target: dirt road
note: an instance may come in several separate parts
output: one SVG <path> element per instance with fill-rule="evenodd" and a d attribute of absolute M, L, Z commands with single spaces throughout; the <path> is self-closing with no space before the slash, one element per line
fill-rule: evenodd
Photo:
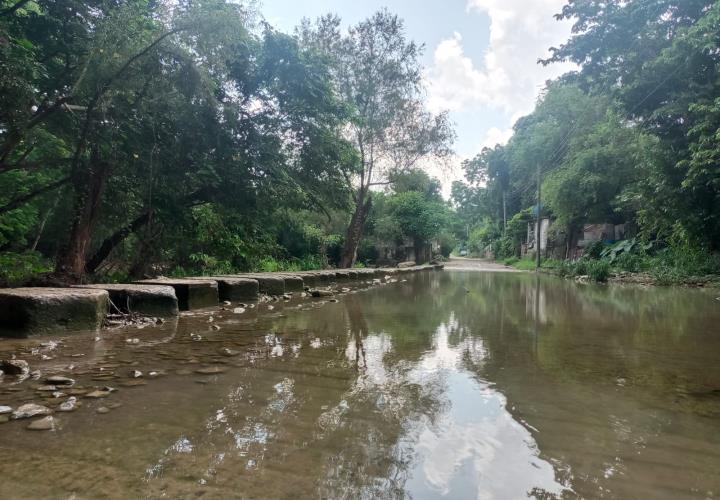
<path fill-rule="evenodd" d="M 459 257 L 451 257 L 449 261 L 445 262 L 445 268 L 449 270 L 484 271 L 482 272 L 523 272 L 516 269 L 493 261 L 482 259 Z"/>

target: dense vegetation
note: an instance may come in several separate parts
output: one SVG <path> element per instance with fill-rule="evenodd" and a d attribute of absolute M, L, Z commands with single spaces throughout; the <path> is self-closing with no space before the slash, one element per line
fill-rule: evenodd
<path fill-rule="evenodd" d="M 571 60 L 579 69 L 549 83 L 532 114 L 517 121 L 509 144 L 485 150 L 464 165 L 466 181 L 453 186 L 453 196 L 464 222 L 469 226 L 468 249 L 478 253 L 492 247 L 497 258 L 517 258 L 527 233 L 527 223 L 535 219 L 537 172 L 541 173 L 542 213 L 554 219 L 551 239 L 565 242 L 566 248 L 554 257 L 568 257 L 573 235 L 587 223 L 625 224 L 636 229 L 636 239 L 605 248 L 587 249 L 581 263 L 562 265 L 561 273 L 594 274 L 602 281 L 610 270 L 652 271 L 661 282 L 674 282 L 695 275 L 720 273 L 720 182 L 720 3 L 708 0 L 570 0 L 558 17 L 574 20 L 573 36 L 563 45 L 551 50 L 551 57 L 542 64 Z"/>
<path fill-rule="evenodd" d="M 497 258 L 519 259 L 529 224 L 536 219 L 537 179 L 541 178 L 541 215 L 552 217 L 553 265 L 561 274 L 589 274 L 601 280 L 614 270 L 647 271 L 667 283 L 720 272 L 720 155 L 720 4 L 707 0 L 570 0 L 558 17 L 574 20 L 573 36 L 541 64 L 572 61 L 578 69 L 548 84 L 532 113 L 516 122 L 510 143 L 489 148 L 464 164 L 465 180 L 452 186 L 453 209 L 441 198 L 439 184 L 419 168 L 451 159 L 454 132 L 446 114 L 433 115 L 425 109 L 420 46 L 406 38 L 402 20 L 384 10 L 345 30 L 336 15 L 303 21 L 293 34 L 281 33 L 263 21 L 252 5 L 225 0 L 0 0 L 0 281 L 19 282 L 45 272 L 64 281 L 125 278 L 162 273 L 182 274 L 363 265 L 398 260 L 408 248 L 422 260 L 450 252 L 460 238 L 472 254 L 491 249 Z M 559 263 L 573 255 L 574 236 L 587 223 L 626 224 L 631 240 L 587 249 L 580 262 Z"/>
<path fill-rule="evenodd" d="M 87 277 L 123 278 L 151 274 L 313 267 L 331 264 L 354 265 L 359 242 L 373 206 L 371 187 L 382 181 L 392 190 L 391 176 L 411 171 L 421 159 L 446 157 L 454 135 L 445 115 L 433 116 L 423 109 L 419 46 L 406 39 L 401 20 L 383 10 L 343 34 L 334 16 L 303 24 L 293 36 L 279 32 L 259 19 L 253 8 L 228 0 L 0 0 L 0 264 L 4 279 L 15 282 L 46 270 L 69 282 Z M 437 236 L 437 224 L 430 224 L 406 236 L 429 238 Z M 385 218 L 412 214 L 391 201 Z M 436 200 L 443 214 L 448 207 Z"/>

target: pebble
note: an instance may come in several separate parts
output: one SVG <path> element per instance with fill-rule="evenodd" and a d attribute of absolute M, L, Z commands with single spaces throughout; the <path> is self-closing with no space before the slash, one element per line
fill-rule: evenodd
<path fill-rule="evenodd" d="M 20 419 L 28 418 L 40 415 L 48 415 L 52 413 L 52 410 L 48 407 L 32 403 L 27 403 L 17 408 L 12 414 L 11 418 L 15 420 Z"/>
<path fill-rule="evenodd" d="M 121 383 L 122 386 L 127 387 L 131 387 L 142 386 L 147 385 L 147 382 L 143 380 L 137 379 L 132 379 L 134 380 L 129 380 Z"/>
<path fill-rule="evenodd" d="M 51 375 L 53 376 L 46 377 L 44 381 L 48 384 L 71 386 L 75 384 L 75 380 L 71 378 L 58 375 Z"/>
<path fill-rule="evenodd" d="M 227 368 L 219 366 L 212 366 L 210 367 L 206 367 L 195 370 L 195 373 L 207 375 L 212 374 L 218 374 L 223 373 L 227 371 Z"/>
<path fill-rule="evenodd" d="M 93 391 L 88 393 L 84 395 L 85 397 L 98 399 L 96 398 L 103 398 L 108 396 L 111 392 L 112 391 L 100 390 L 95 390 Z"/>
<path fill-rule="evenodd" d="M 137 370 L 132 370 L 130 373 L 130 377 L 135 378 L 139 378 L 143 376 L 143 374 L 141 371 Z"/>
<path fill-rule="evenodd" d="M 68 412 L 75 411 L 77 408 L 77 398 L 75 397 L 71 397 L 66 400 L 66 401 L 59 405 L 57 411 L 64 412 Z"/>
<path fill-rule="evenodd" d="M 212 330 L 216 331 L 220 330 L 220 326 L 216 325 L 213 325 L 211 326 Z"/>
<path fill-rule="evenodd" d="M 246 309 L 242 307 L 238 307 L 234 309 L 233 308 L 233 313 L 238 314 L 243 314 L 246 310 Z"/>
<path fill-rule="evenodd" d="M 48 416 L 41 419 L 33 421 L 27 427 L 28 430 L 36 430 L 40 431 L 49 430 L 55 430 L 56 426 L 56 421 L 52 416 Z"/>
<path fill-rule="evenodd" d="M 126 343 L 135 345 L 138 344 L 139 344 L 140 340 L 137 338 L 129 338 L 131 339 L 126 339 Z"/>
<path fill-rule="evenodd" d="M 0 406 L 0 415 L 2 415 L 12 413 L 13 409 L 12 407 L 8 406 Z"/>
<path fill-rule="evenodd" d="M 45 391 L 50 392 L 55 391 L 57 390 L 57 386 L 53 385 L 39 385 L 41 386 L 37 386 L 35 389 L 39 391 Z"/>
<path fill-rule="evenodd" d="M 110 412 L 110 409 L 104 406 L 103 406 L 96 408 L 96 412 L 100 414 L 106 414 Z"/>

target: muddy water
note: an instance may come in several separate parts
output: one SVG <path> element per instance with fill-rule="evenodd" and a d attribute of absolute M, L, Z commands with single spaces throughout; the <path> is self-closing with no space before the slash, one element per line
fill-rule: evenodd
<path fill-rule="evenodd" d="M 103 399 L 78 398 L 83 405 L 73 413 L 56 413 L 57 431 L 29 431 L 27 419 L 0 424 L 0 498 L 509 498 L 715 498 L 720 496 L 720 303 L 715 292 L 580 285 L 533 275 L 447 271 L 410 276 L 407 281 L 340 295 L 338 303 L 300 298 L 285 304 L 260 305 L 239 314 L 219 310 L 188 316 L 161 326 L 67 337 L 56 346 L 45 339 L 0 342 L 0 357 L 15 353 L 45 374 L 60 373 L 76 378 L 76 393 L 107 385 L 119 389 Z M 0 404 L 15 406 L 25 401 L 57 405 L 67 398 L 35 390 L 42 381 L 6 379 L 0 385 Z M 131 370 L 142 371 L 142 378 L 129 378 Z"/>

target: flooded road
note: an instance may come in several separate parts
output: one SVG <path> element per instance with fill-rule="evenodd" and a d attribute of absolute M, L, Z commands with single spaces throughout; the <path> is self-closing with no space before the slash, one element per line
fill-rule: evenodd
<path fill-rule="evenodd" d="M 651 289 L 581 285 L 546 276 L 518 273 L 487 273 L 452 270 L 409 275 L 407 281 L 360 290 L 339 296 L 337 302 L 299 298 L 286 303 L 199 313 L 160 326 L 67 337 L 56 345 L 44 339 L 0 341 L 0 359 L 15 353 L 46 375 L 57 373 L 77 380 L 60 398 L 41 390 L 42 380 L 15 382 L 8 376 L 0 384 L 0 405 L 44 404 L 55 408 L 74 393 L 81 405 L 75 412 L 53 414 L 59 425 L 56 431 L 28 431 L 29 419 L 0 423 L 0 498 L 526 498 L 717 498 L 720 494 L 720 303 L 717 292 L 679 289 Z M 91 399 L 86 393 L 108 385 L 119 390 Z"/>

